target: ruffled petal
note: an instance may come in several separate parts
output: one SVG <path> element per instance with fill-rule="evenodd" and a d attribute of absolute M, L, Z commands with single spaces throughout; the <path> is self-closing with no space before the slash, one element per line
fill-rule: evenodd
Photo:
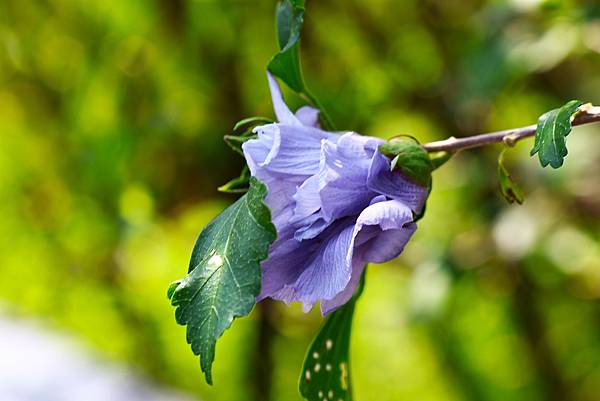
<path fill-rule="evenodd" d="M 321 312 L 323 316 L 328 314 L 337 309 L 349 301 L 355 292 L 361 277 L 364 271 L 366 264 L 360 250 L 355 250 L 352 261 L 352 267 L 351 278 L 345 288 L 333 298 L 329 300 L 322 300 L 320 304 Z"/>
<path fill-rule="evenodd" d="M 293 219 L 291 221 L 292 223 L 304 221 L 321 209 L 321 200 L 319 192 L 320 186 L 319 174 L 315 174 L 302 183 L 297 189 L 297 190 L 293 197 L 295 202 L 295 206 Z"/>
<path fill-rule="evenodd" d="M 348 254 L 351 259 L 352 269 L 351 278 L 345 288 L 332 299 L 321 301 L 321 310 L 323 315 L 328 314 L 346 303 L 355 292 L 361 276 L 367 263 L 381 263 L 391 260 L 399 255 L 417 227 L 412 221 L 412 210 L 401 202 L 394 200 L 388 200 L 383 196 L 377 196 L 372 200 L 371 205 L 360 214 L 354 227 L 352 242 L 353 252 Z"/>
<path fill-rule="evenodd" d="M 262 270 L 261 291 L 257 299 L 257 301 L 280 294 L 283 288 L 293 284 L 304 270 L 307 255 L 311 255 L 320 247 L 316 241 L 301 243 L 297 241 L 293 238 L 294 230 L 289 226 L 284 226 L 278 230 L 278 238 L 271 246 L 269 252 L 269 258 L 261 263 Z M 294 299 L 281 296 L 275 299 L 280 299 L 288 303 L 292 302 Z"/>
<path fill-rule="evenodd" d="M 269 259 L 262 264 L 263 270 L 263 287 L 258 300 L 269 297 L 289 303 L 296 301 L 302 302 L 305 310 L 311 308 L 318 300 L 332 299 L 346 287 L 351 278 L 352 240 L 354 225 L 352 220 L 347 219 L 337 222 L 326 230 L 319 238 L 301 242 L 286 238 L 271 253 Z"/>
<path fill-rule="evenodd" d="M 252 175 L 256 176 L 261 179 L 258 175 L 271 175 L 283 179 L 294 177 L 301 182 L 318 171 L 321 151 L 321 143 L 324 139 L 336 143 L 339 135 L 314 128 L 302 126 L 294 126 L 279 124 L 270 124 L 256 127 L 252 130 L 258 135 L 257 139 L 253 139 L 244 143 L 242 147 Z"/>
<path fill-rule="evenodd" d="M 361 277 L 366 267 L 367 263 L 383 263 L 397 257 L 402 251 L 416 229 L 416 223 L 409 223 L 405 227 L 398 229 L 383 231 L 376 235 L 368 242 L 368 246 L 360 247 L 354 249 L 354 256 L 352 262 L 352 268 L 351 279 L 343 290 L 331 300 L 321 300 L 321 311 L 324 316 L 334 311 L 349 301 L 355 292 Z"/>
<path fill-rule="evenodd" d="M 390 198 L 402 201 L 417 213 L 421 212 L 428 194 L 428 189 L 412 182 L 398 171 L 391 171 L 391 161 L 384 155 L 377 150 L 373 157 L 367 180 L 367 185 L 371 190 L 379 193 L 385 195 Z"/>
<path fill-rule="evenodd" d="M 415 223 L 409 223 L 399 229 L 393 229 L 381 231 L 378 235 L 374 236 L 370 241 L 365 244 L 364 248 L 364 260 L 370 263 L 385 263 L 399 256 L 414 233 L 417 227 Z"/>
<path fill-rule="evenodd" d="M 319 191 L 320 181 L 319 174 L 315 174 L 306 180 L 297 190 L 293 197 L 295 202 L 294 211 L 289 223 L 298 226 L 294 235 L 296 240 L 300 241 L 313 238 L 322 232 L 328 227 L 331 220 L 326 218 L 321 210 L 321 199 Z"/>
<path fill-rule="evenodd" d="M 351 222 L 339 224 L 327 237 L 317 252 L 316 257 L 312 260 L 293 286 L 297 294 L 299 300 L 305 305 L 312 305 L 320 300 L 332 299 L 345 288 L 351 277 L 351 266 L 349 262 L 352 257 L 352 249 L 351 245 L 354 225 Z"/>
<path fill-rule="evenodd" d="M 321 147 L 321 159 L 319 172 L 306 180 L 298 189 L 294 197 L 296 204 L 292 223 L 303 222 L 296 232 L 296 240 L 302 240 L 312 238 L 327 228 L 329 224 L 337 219 L 357 214 L 365 208 L 376 194 L 367 188 L 366 184 L 369 168 L 376 145 L 371 144 L 374 139 L 360 136 L 354 133 L 347 133 L 340 136 L 338 142 L 323 141 Z"/>
<path fill-rule="evenodd" d="M 413 223 L 413 217 L 412 210 L 402 202 L 397 200 L 375 201 L 361 213 L 357 220 L 354 233 L 354 238 L 355 246 L 360 247 L 365 262 L 380 263 L 384 263 L 398 256 L 416 229 L 416 224 Z"/>
<path fill-rule="evenodd" d="M 320 181 L 320 189 L 321 209 L 325 217 L 330 220 L 357 214 L 368 205 L 370 201 L 376 194 L 367 187 L 367 180 L 373 152 L 365 148 L 365 138 L 353 133 L 348 133 L 341 136 L 337 144 L 324 143 L 323 150 L 325 163 L 319 173 Z"/>
<path fill-rule="evenodd" d="M 284 181 L 274 181 L 264 182 L 269 190 L 267 195 L 265 201 L 271 212 L 272 221 L 278 231 L 288 224 L 293 215 L 293 202 L 292 197 L 295 190 L 295 184 Z"/>

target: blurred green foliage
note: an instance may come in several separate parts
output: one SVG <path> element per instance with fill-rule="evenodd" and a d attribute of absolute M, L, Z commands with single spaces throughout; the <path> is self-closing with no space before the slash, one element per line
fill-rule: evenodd
<path fill-rule="evenodd" d="M 49 325 L 82 337 L 105 357 L 129 363 L 154 380 L 185 390 L 205 400 L 299 400 L 296 385 L 305 349 L 321 321 L 318 313 L 302 314 L 299 308 L 266 302 L 227 332 L 217 348 L 213 388 L 204 385 L 197 361 L 185 342 L 185 328 L 176 325 L 165 293 L 168 283 L 184 274 L 199 229 L 235 198 L 218 193 L 215 188 L 239 173 L 243 161 L 221 141 L 237 120 L 250 115 L 272 115 L 265 75 L 266 64 L 276 50 L 273 1 L 166 0 L 113 2 L 98 0 L 1 1 L 0 7 L 0 297 L 8 313 L 44 319 Z M 368 284 L 358 305 L 352 343 L 353 379 L 357 400 L 557 400 L 596 401 L 600 390 L 600 127 L 577 127 L 569 138 L 569 154 L 561 171 L 544 171 L 528 155 L 529 141 L 506 153 L 511 172 L 527 192 L 524 206 L 507 206 L 498 194 L 495 170 L 498 147 L 462 153 L 434 173 L 432 197 L 414 238 L 399 261 L 369 268 Z M 600 103 L 600 7 L 596 1 L 556 0 L 406 0 L 308 0 L 301 48 L 306 82 L 330 110 L 337 127 L 384 137 L 409 133 L 425 141 L 535 123 L 540 114 L 573 98 Z M 303 102 L 288 92 L 285 97 L 296 107 Z"/>

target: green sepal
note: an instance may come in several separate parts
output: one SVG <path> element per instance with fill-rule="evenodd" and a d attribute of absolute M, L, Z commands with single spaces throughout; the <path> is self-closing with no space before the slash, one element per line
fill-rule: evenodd
<path fill-rule="evenodd" d="M 430 162 L 431 160 L 433 170 L 435 170 L 442 166 L 454 156 L 453 152 L 444 151 L 440 151 L 438 152 L 431 153 L 429 154 Z"/>
<path fill-rule="evenodd" d="M 419 144 L 411 140 L 401 139 L 393 139 L 379 147 L 380 152 L 392 159 L 391 164 L 391 170 L 398 170 L 411 180 L 420 185 L 426 187 L 430 186 L 432 172 L 434 167 L 427 151 Z"/>
<path fill-rule="evenodd" d="M 270 118 L 259 116 L 252 116 L 254 117 L 249 117 L 241 120 L 236 123 L 233 128 L 233 131 L 236 132 L 244 128 L 244 131 L 255 126 L 265 124 L 269 124 L 275 122 Z"/>
<path fill-rule="evenodd" d="M 212 384 L 212 364 L 214 360 L 216 342 L 236 317 L 246 316 L 252 309 L 261 286 L 261 275 L 260 262 L 267 258 L 269 245 L 276 239 L 276 231 L 271 221 L 270 209 L 263 203 L 267 192 L 266 186 L 252 176 L 248 192 L 211 221 L 202 231 L 198 238 L 192 254 L 187 276 L 169 287 L 168 293 L 172 305 L 176 307 L 175 314 L 177 323 L 187 326 L 187 341 L 191 346 L 193 353 L 200 356 L 201 368 L 205 375 L 207 383 Z"/>
<path fill-rule="evenodd" d="M 240 135 L 225 135 L 223 138 L 227 145 L 233 150 L 243 156 L 243 151 L 242 146 L 246 141 L 257 138 L 257 134 L 253 134 L 251 130 L 247 130 L 244 134 Z"/>
<path fill-rule="evenodd" d="M 518 204 L 522 204 L 524 200 L 524 194 L 521 188 L 514 180 L 506 168 L 504 162 L 504 155 L 507 149 L 503 149 L 498 158 L 498 169 L 497 169 L 499 184 L 501 193 L 505 199 L 508 203 L 512 203 L 517 202 Z"/>
<path fill-rule="evenodd" d="M 339 400 L 352 401 L 352 389 L 350 373 L 350 342 L 352 323 L 356 302 L 362 293 L 364 286 L 364 272 L 357 289 L 353 297 L 344 305 L 332 313 L 325 321 L 309 348 L 304 361 L 299 383 L 300 394 L 308 401 Z"/>
<path fill-rule="evenodd" d="M 250 172 L 247 164 L 242 170 L 239 177 L 234 178 L 222 186 L 218 187 L 218 191 L 226 193 L 244 193 L 248 191 L 250 184 Z"/>
<path fill-rule="evenodd" d="M 265 117 L 257 116 L 246 118 L 237 122 L 232 131 L 238 135 L 225 135 L 224 140 L 229 147 L 243 156 L 242 144 L 251 139 L 254 139 L 258 136 L 252 132 L 253 128 L 258 125 L 273 123 L 273 120 Z"/>
<path fill-rule="evenodd" d="M 301 70 L 299 51 L 300 35 L 303 24 L 304 12 L 304 1 L 292 0 L 282 0 L 277 5 L 276 11 L 278 43 L 280 51 L 272 58 L 267 67 L 270 72 L 285 82 L 290 88 L 299 93 L 305 92 L 305 86 Z"/>
<path fill-rule="evenodd" d="M 530 153 L 532 157 L 537 153 L 542 167 L 546 167 L 548 164 L 555 169 L 561 167 L 568 152 L 566 146 L 566 136 L 571 132 L 572 126 L 572 119 L 577 112 L 582 104 L 580 100 L 571 100 L 561 107 L 550 111 L 539 117 L 536 130 L 534 146 Z"/>

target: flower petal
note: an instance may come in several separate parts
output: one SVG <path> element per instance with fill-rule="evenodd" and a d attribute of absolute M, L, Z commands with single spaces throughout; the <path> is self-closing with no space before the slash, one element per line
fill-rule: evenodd
<path fill-rule="evenodd" d="M 320 179 L 320 187 L 321 209 L 327 219 L 331 220 L 359 213 L 363 209 L 367 206 L 372 198 L 376 195 L 367 186 L 367 179 L 373 153 L 365 147 L 365 138 L 353 133 L 348 133 L 341 136 L 337 144 L 323 143 L 324 163 L 319 173 Z"/>
<path fill-rule="evenodd" d="M 402 201 L 417 213 L 421 212 L 428 195 L 428 189 L 414 183 L 408 179 L 398 171 L 391 171 L 391 161 L 384 155 L 377 150 L 373 157 L 372 163 L 368 174 L 367 185 L 370 189 L 381 194 L 385 195 L 390 198 Z"/>
<path fill-rule="evenodd" d="M 339 137 L 337 144 L 330 141 L 323 141 L 321 147 L 321 161 L 318 173 L 310 177 L 299 187 L 297 192 L 294 196 L 296 203 L 292 223 L 305 222 L 296 232 L 296 239 L 301 240 L 311 238 L 317 235 L 336 219 L 359 214 L 376 194 L 366 186 L 367 178 L 375 146 L 369 145 L 373 142 L 372 138 L 363 137 L 354 133 L 347 133 Z"/>
<path fill-rule="evenodd" d="M 242 147 L 252 175 L 262 179 L 255 174 L 264 174 L 275 175 L 281 178 L 288 177 L 296 177 L 300 179 L 300 183 L 318 171 L 321 151 L 321 140 L 327 140 L 337 142 L 339 135 L 311 127 L 301 126 L 294 126 L 279 124 L 270 124 L 256 127 L 252 130 L 258 134 L 258 138 L 245 142 Z"/>
<path fill-rule="evenodd" d="M 294 216 L 291 222 L 293 223 L 298 222 L 305 221 L 312 215 L 321 209 L 321 199 L 319 193 L 319 186 L 320 182 L 319 175 L 315 174 L 302 183 L 297 189 L 297 190 L 293 197 L 295 202 Z"/>
<path fill-rule="evenodd" d="M 301 121 L 291 111 L 284 102 L 281 90 L 276 80 L 271 73 L 267 71 L 267 76 L 272 99 L 273 106 L 278 122 L 283 124 L 292 125 L 302 125 Z"/>
<path fill-rule="evenodd" d="M 343 290 L 332 299 L 321 301 L 321 310 L 323 315 L 328 314 L 346 303 L 353 296 L 367 263 L 381 263 L 391 260 L 399 255 L 417 227 L 412 221 L 412 210 L 401 202 L 394 200 L 385 200 L 385 196 L 378 196 L 372 200 L 372 204 L 363 211 L 358 218 L 354 229 L 352 242 L 353 252 L 348 254 L 351 259 L 352 268 L 351 279 Z"/>
<path fill-rule="evenodd" d="M 360 214 L 357 220 L 354 233 L 354 238 L 355 246 L 360 247 L 361 253 L 364 257 L 365 261 L 375 263 L 384 263 L 398 256 L 416 229 L 416 224 L 413 223 L 413 217 L 412 210 L 402 202 L 397 200 L 388 200 L 373 203 Z"/>
<path fill-rule="evenodd" d="M 287 286 L 292 285 L 304 271 L 306 258 L 307 255 L 312 256 L 319 247 L 318 241 L 307 242 L 301 243 L 293 238 L 294 231 L 289 225 L 278 231 L 278 238 L 271 246 L 269 252 L 269 258 L 261 263 L 262 270 L 261 291 L 256 301 L 259 301 L 267 297 L 271 297 L 285 301 L 287 303 L 294 301 L 293 297 L 287 297 L 282 294 L 282 289 Z"/>
<path fill-rule="evenodd" d="M 355 250 L 352 262 L 352 267 L 351 278 L 345 288 L 333 298 L 329 300 L 322 300 L 320 304 L 321 312 L 323 316 L 328 314 L 337 309 L 349 301 L 355 292 L 366 265 L 364 259 L 358 250 Z"/>
<path fill-rule="evenodd" d="M 298 301 L 303 303 L 305 309 L 310 309 L 318 300 L 332 299 L 346 287 L 351 277 L 351 267 L 349 262 L 352 258 L 352 249 L 351 245 L 354 228 L 353 222 L 350 218 L 337 222 L 326 230 L 319 238 L 301 242 L 286 238 L 278 247 L 290 247 L 283 250 L 284 255 L 277 249 L 273 249 L 268 260 L 263 263 L 263 287 L 258 300 L 268 297 L 281 300 L 287 303 Z"/>
<path fill-rule="evenodd" d="M 382 231 L 372 239 L 364 245 L 364 257 L 367 262 L 374 263 L 385 263 L 399 256 L 414 233 L 417 227 L 415 223 L 410 223 L 399 229 L 393 229 Z"/>
<path fill-rule="evenodd" d="M 318 128 L 320 128 L 319 117 L 320 110 L 309 106 L 303 106 L 296 111 L 295 116 L 303 125 Z"/>
<path fill-rule="evenodd" d="M 307 266 L 294 285 L 294 288 L 298 295 L 298 299 L 306 305 L 312 305 L 319 300 L 332 299 L 345 288 L 351 277 L 351 267 L 348 261 L 352 259 L 347 256 L 352 253 L 351 245 L 354 226 L 351 222 L 345 222 L 334 227 L 334 233 L 328 235 L 326 239 L 318 250 L 316 256 Z"/>

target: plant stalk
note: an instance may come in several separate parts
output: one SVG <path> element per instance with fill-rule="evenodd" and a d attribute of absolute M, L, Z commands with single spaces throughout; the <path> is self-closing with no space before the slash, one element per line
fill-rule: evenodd
<path fill-rule="evenodd" d="M 534 136 L 536 131 L 537 125 L 530 125 L 525 127 L 511 129 L 459 138 L 454 137 L 450 137 L 444 140 L 423 144 L 423 148 L 429 152 L 437 152 L 442 151 L 453 152 L 499 143 L 504 143 L 509 146 L 514 146 L 515 143 L 525 138 Z M 600 108 L 587 104 L 580 107 L 579 111 L 572 120 L 572 125 L 577 126 L 596 122 L 600 122 Z"/>

